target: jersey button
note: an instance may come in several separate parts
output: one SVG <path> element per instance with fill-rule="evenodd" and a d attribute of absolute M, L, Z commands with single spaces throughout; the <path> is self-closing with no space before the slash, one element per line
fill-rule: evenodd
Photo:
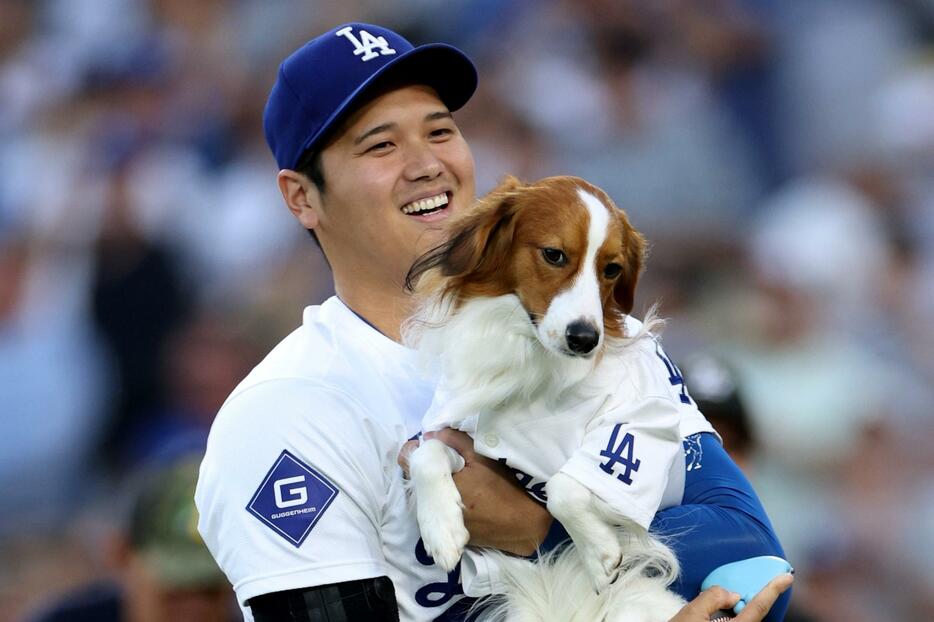
<path fill-rule="evenodd" d="M 499 444 L 499 440 L 498 436 L 494 433 L 490 432 L 490 433 L 485 434 L 483 439 L 485 444 L 489 447 L 495 447 Z"/>

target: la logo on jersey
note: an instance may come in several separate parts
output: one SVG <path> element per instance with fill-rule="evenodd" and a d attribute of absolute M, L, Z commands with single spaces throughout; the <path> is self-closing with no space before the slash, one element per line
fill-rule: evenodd
<path fill-rule="evenodd" d="M 352 26 L 348 26 L 339 30 L 334 33 L 338 36 L 346 38 L 354 47 L 353 55 L 360 56 L 362 61 L 368 61 L 380 55 L 392 55 L 397 54 L 395 50 L 391 48 L 385 38 L 381 36 L 375 37 L 367 31 L 362 29 L 359 30 L 359 39 L 354 35 Z"/>
<path fill-rule="evenodd" d="M 263 480 L 246 509 L 259 520 L 297 547 L 302 544 L 338 494 L 338 489 L 322 475 L 301 461 L 285 449 L 279 456 Z"/>

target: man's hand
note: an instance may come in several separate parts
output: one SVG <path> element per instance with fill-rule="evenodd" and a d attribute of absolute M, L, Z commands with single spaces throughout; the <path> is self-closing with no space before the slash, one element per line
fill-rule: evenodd
<path fill-rule="evenodd" d="M 685 606 L 670 622 L 710 622 L 711 616 L 722 610 L 731 609 L 741 599 L 739 594 L 729 592 L 721 587 L 712 587 L 699 595 Z M 733 622 L 761 622 L 767 614 L 779 596 L 789 588 L 793 581 L 792 575 L 786 574 L 775 578 L 764 587 L 746 606 L 739 615 L 733 618 Z"/>
<path fill-rule="evenodd" d="M 553 519 L 544 507 L 532 499 L 521 487 L 514 476 L 504 465 L 475 453 L 472 438 L 465 433 L 450 429 L 446 429 L 436 433 L 426 433 L 425 438 L 437 438 L 460 453 L 466 463 L 464 469 L 452 475 L 465 507 L 464 512 L 465 525 L 470 533 L 469 545 L 494 548 L 518 555 L 533 554 L 547 534 Z M 418 441 L 409 441 L 402 447 L 398 459 L 399 464 L 407 474 L 409 454 L 418 446 Z"/>

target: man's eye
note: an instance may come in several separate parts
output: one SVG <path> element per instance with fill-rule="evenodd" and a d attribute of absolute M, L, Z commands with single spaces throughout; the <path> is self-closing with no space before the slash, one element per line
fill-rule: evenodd
<path fill-rule="evenodd" d="M 433 130 L 430 134 L 430 136 L 436 138 L 449 136 L 453 134 L 453 130 L 449 128 L 438 128 L 440 129 Z"/>
<path fill-rule="evenodd" d="M 613 263 L 609 263 L 604 269 L 603 273 L 605 277 L 611 279 L 617 277 L 620 273 L 622 268 L 619 264 Z"/>
<path fill-rule="evenodd" d="M 561 250 L 553 248 L 544 248 L 542 251 L 543 256 L 548 263 L 560 267 L 566 265 L 568 260 L 566 254 Z"/>
<path fill-rule="evenodd" d="M 384 141 L 371 146 L 365 151 L 367 152 L 378 151 L 387 149 L 392 146 L 392 143 L 388 141 Z"/>

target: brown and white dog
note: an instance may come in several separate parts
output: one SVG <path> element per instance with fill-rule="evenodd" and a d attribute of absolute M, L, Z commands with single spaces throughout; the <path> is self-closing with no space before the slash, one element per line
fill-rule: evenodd
<path fill-rule="evenodd" d="M 656 358 L 657 346 L 651 334 L 652 320 L 642 324 L 630 317 L 647 243 L 602 190 L 577 177 L 552 177 L 527 186 L 511 177 L 450 225 L 448 241 L 416 261 L 407 280 L 420 299 L 420 309 L 404 329 L 406 342 L 423 353 L 440 377 L 438 394 L 422 425 L 426 431 L 452 426 L 473 433 L 477 449 L 491 434 L 478 435 L 478 422 L 490 422 L 512 436 L 509 463 L 519 469 L 526 459 L 530 471 L 546 480 L 547 508 L 566 529 L 576 546 L 541 565 L 502 558 L 512 588 L 506 602 L 486 613 L 497 620 L 596 620 L 667 621 L 684 603 L 665 588 L 678 575 L 678 562 L 668 548 L 648 535 L 646 529 L 663 493 L 659 491 L 649 510 L 614 506 L 606 488 L 591 488 L 573 467 L 574 454 L 612 405 L 621 383 L 635 381 L 624 377 L 632 359 Z M 446 571 L 455 567 L 468 541 L 460 497 L 450 475 L 463 467 L 461 456 L 435 439 L 424 441 L 410 456 L 410 475 L 416 499 L 418 520 L 426 549 Z M 657 421 L 647 420 L 646 453 L 639 461 L 616 440 L 622 421 L 614 428 L 606 452 L 610 485 L 615 484 L 614 461 L 631 470 L 658 470 L 662 489 L 670 474 L 684 473 L 677 419 L 669 413 Z M 536 436 L 537 426 L 525 427 L 530 415 L 548 420 L 543 437 Z"/>

